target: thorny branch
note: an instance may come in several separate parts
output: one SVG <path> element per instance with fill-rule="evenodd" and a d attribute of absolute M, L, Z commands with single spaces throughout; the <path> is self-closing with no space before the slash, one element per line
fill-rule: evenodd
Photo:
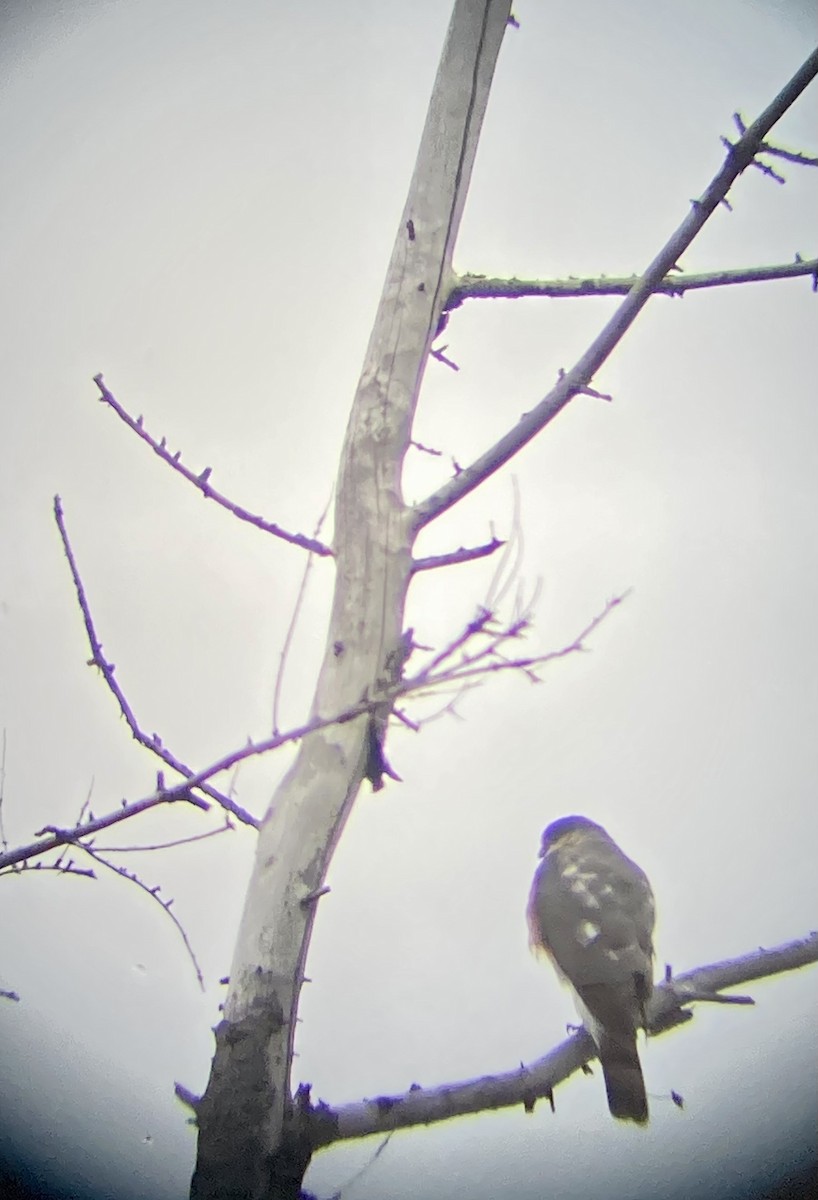
<path fill-rule="evenodd" d="M 502 1074 L 426 1088 L 415 1085 L 402 1095 L 382 1096 L 334 1108 L 320 1101 L 309 1111 L 314 1147 L 418 1125 L 426 1125 L 466 1114 L 522 1104 L 531 1113 L 538 1099 L 547 1098 L 553 1106 L 553 1089 L 596 1057 L 596 1049 L 590 1036 L 582 1028 L 536 1062 Z M 704 966 L 658 984 L 648 1009 L 649 1033 L 655 1037 L 694 1018 L 688 1006 L 695 1002 L 752 1004 L 748 997 L 724 997 L 720 993 L 726 988 L 797 969 L 818 961 L 818 934 L 812 933 L 807 938 L 770 949 L 759 949 L 741 957 Z"/>
<path fill-rule="evenodd" d="M 55 862 L 48 864 L 42 862 L 32 863 L 29 858 L 5 866 L 5 870 L 0 870 L 0 878 L 11 875 L 18 876 L 31 872 L 54 871 L 60 874 L 79 876 L 95 880 L 99 878 L 93 868 L 81 868 L 76 866 L 73 858 L 63 861 L 73 845 L 94 861 L 135 885 L 157 902 L 176 927 L 195 971 L 200 987 L 204 990 L 203 976 L 186 932 L 180 921 L 171 910 L 172 899 L 165 900 L 160 895 L 160 886 L 149 887 L 136 873 L 107 861 L 104 855 L 112 853 L 165 849 L 215 836 L 234 828 L 228 816 L 221 827 L 199 834 L 153 845 L 118 847 L 97 847 L 89 840 L 80 840 L 88 835 L 80 831 L 88 828 L 88 822 L 83 825 L 84 817 L 88 814 L 90 823 L 95 820 L 90 808 L 92 784 L 89 793 L 80 810 L 72 836 L 63 842 L 68 848 L 59 855 Z M 58 834 L 69 832 L 46 827 L 48 831 Z M 3 841 L 5 851 L 8 845 Z"/>
<path fill-rule="evenodd" d="M 184 789 L 175 788 L 172 796 L 160 785 L 152 795 L 130 803 L 123 801 L 120 807 L 100 817 L 92 816 L 76 826 L 69 828 L 47 825 L 35 832 L 36 841 L 0 855 L 0 871 L 49 852 L 62 846 L 78 844 L 81 838 L 87 838 L 105 829 L 166 803 L 184 801 L 206 811 L 211 807 L 208 803 L 190 793 L 185 794 Z"/>
<path fill-rule="evenodd" d="M 133 712 L 115 678 L 115 665 L 107 661 L 102 650 L 102 645 L 97 635 L 86 594 L 66 528 L 60 496 L 54 496 L 54 513 L 65 554 L 68 562 L 87 634 L 92 656 L 88 663 L 98 668 L 115 698 L 122 714 L 135 740 L 150 750 L 175 771 L 188 778 L 193 774 L 192 769 L 175 757 L 162 743 L 161 738 L 155 733 L 148 735 L 140 727 Z M 242 823 L 255 827 L 259 826 L 257 820 L 228 796 L 209 785 L 205 785 L 200 789 L 229 813 Z"/>
<path fill-rule="evenodd" d="M 77 868 L 71 858 L 64 864 L 61 856 L 53 863 L 48 864 L 40 862 L 35 863 L 25 862 L 14 866 L 3 872 L 0 878 L 12 875 L 18 876 L 30 872 L 52 871 L 62 875 L 76 876 L 93 879 L 98 878 L 92 868 Z"/>
<path fill-rule="evenodd" d="M 212 470 L 209 466 L 197 474 L 181 463 L 181 452 L 172 453 L 167 449 L 165 437 L 158 441 L 144 429 L 142 415 L 134 419 L 115 398 L 104 383 L 102 373 L 93 378 L 101 393 L 100 400 L 109 406 L 123 422 L 147 444 L 159 457 L 201 491 L 204 497 L 212 500 L 238 518 L 261 530 L 323 557 L 332 557 L 332 550 L 323 543 L 300 534 L 293 534 L 234 503 L 213 488 L 209 482 Z"/>
<path fill-rule="evenodd" d="M 603 275 L 596 277 L 533 280 L 465 274 L 458 279 L 448 304 L 450 310 L 460 306 L 467 299 L 516 299 L 529 297 L 572 298 L 611 296 L 627 296 L 637 280 L 638 276 L 610 277 Z M 670 273 L 657 283 L 653 293 L 681 298 L 687 291 L 807 276 L 812 277 L 812 291 L 818 291 L 818 257 L 806 261 L 796 254 L 793 262 L 766 267 L 740 268 L 698 274 Z"/>
<path fill-rule="evenodd" d="M 92 816 L 68 830 L 48 825 L 35 834 L 40 840 L 0 855 L 0 871 L 65 845 L 77 845 L 86 848 L 84 840 L 111 826 L 161 804 L 185 801 L 203 809 L 210 806 L 191 792 L 214 776 L 249 758 L 267 754 L 285 744 L 298 741 L 319 730 L 345 723 L 405 696 L 422 696 L 439 692 L 442 687 L 481 680 L 496 672 L 517 670 L 533 682 L 540 682 L 536 670 L 552 661 L 586 650 L 585 642 L 624 599 L 620 596 L 612 598 L 570 643 L 559 649 L 535 655 L 506 658 L 501 655 L 507 644 L 522 637 L 528 628 L 528 618 L 518 617 L 508 625 L 497 628 L 491 613 L 483 608 L 456 638 L 413 675 L 393 682 L 385 682 L 370 695 L 340 712 L 326 717 L 317 715 L 300 725 L 257 742 L 249 741 L 242 747 L 230 752 L 198 772 L 192 773 L 177 785 L 167 786 L 160 776 L 156 792 L 140 800 L 128 803 L 102 817 Z M 477 638 L 486 639 L 475 649 L 470 648 Z"/>
<path fill-rule="evenodd" d="M 818 73 L 818 53 L 816 49 L 773 101 L 728 151 L 723 165 L 699 199 L 692 200 L 690 212 L 640 278 L 633 283 L 625 299 L 597 337 L 572 368 L 561 377 L 554 388 L 489 449 L 415 508 L 415 531 L 420 529 L 449 509 L 501 467 L 541 431 L 576 395 L 589 386 L 593 377 L 613 351 L 661 282 L 672 270 L 718 206 L 723 203 L 732 184 L 753 161 L 765 136 Z"/>
<path fill-rule="evenodd" d="M 454 551 L 438 555 L 415 559 L 412 565 L 412 569 L 415 574 L 422 571 L 474 561 L 491 555 L 506 543 L 495 536 L 489 542 L 473 547 L 461 547 Z"/>
<path fill-rule="evenodd" d="M 164 900 L 160 895 L 160 886 L 151 887 L 141 880 L 137 874 L 110 862 L 95 848 L 90 843 L 78 840 L 75 844 L 96 862 L 136 886 L 156 902 L 173 923 L 183 942 L 196 974 L 201 990 L 205 990 L 204 979 L 198 962 L 186 932 L 179 919 L 171 909 L 173 899 Z"/>
<path fill-rule="evenodd" d="M 447 301 L 446 314 L 458 307 L 467 299 L 490 298 L 516 299 L 526 297 L 574 298 L 592 296 L 627 295 L 639 277 L 571 277 L 561 280 L 532 280 L 493 278 L 477 274 L 465 273 L 458 278 Z M 795 254 L 793 262 L 769 266 L 757 266 L 688 275 L 675 263 L 653 289 L 654 293 L 676 297 L 683 296 L 687 291 L 807 276 L 812 276 L 812 291 L 818 291 L 818 259 L 804 260 L 800 254 Z M 755 154 L 767 154 L 798 165 L 818 167 L 818 157 L 778 147 L 760 140 Z M 760 169 L 781 183 L 786 182 L 769 167 L 753 158 L 751 165 Z M 749 132 L 740 115 L 735 112 L 733 119 L 742 138 Z M 723 136 L 722 143 L 730 153 L 735 149 L 735 144 Z"/>

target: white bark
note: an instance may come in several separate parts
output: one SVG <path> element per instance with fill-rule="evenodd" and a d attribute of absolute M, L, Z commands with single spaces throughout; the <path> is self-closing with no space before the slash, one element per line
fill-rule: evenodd
<path fill-rule="evenodd" d="M 335 590 L 326 651 L 315 694 L 314 713 L 338 712 L 369 694 L 400 665 L 404 606 L 410 577 L 414 516 L 401 497 L 401 469 L 428 352 L 451 282 L 451 256 L 463 208 L 495 64 L 510 10 L 510 0 L 456 0 L 414 171 L 351 414 L 341 458 L 335 515 Z M 315 905 L 308 897 L 320 888 L 334 848 L 371 759 L 368 716 L 310 734 L 276 794 L 260 829 L 257 852 L 236 944 L 225 1008 L 207 1091 L 198 1106 L 199 1144 L 191 1196 L 243 1199 L 295 1195 L 311 1151 L 291 1117 L 290 1076 L 293 1033 Z"/>

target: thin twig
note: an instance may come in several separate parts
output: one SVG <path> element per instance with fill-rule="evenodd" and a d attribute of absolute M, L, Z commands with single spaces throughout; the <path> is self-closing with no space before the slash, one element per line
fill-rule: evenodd
<path fill-rule="evenodd" d="M 509 589 L 518 577 L 524 554 L 524 542 L 520 512 L 520 495 L 517 478 L 512 476 L 513 510 L 510 535 L 503 543 L 493 536 L 492 549 L 502 547 L 502 553 L 493 575 L 485 598 L 478 613 L 478 621 L 483 622 L 487 614 L 493 614 L 502 603 Z M 418 727 L 425 725 L 448 714 L 462 720 L 456 706 L 465 694 L 478 686 L 479 682 L 462 682 L 447 703 L 418 722 Z M 514 631 L 513 636 L 518 637 L 529 624 L 533 608 L 533 601 L 529 604 L 522 604 L 518 599 L 515 615 L 506 632 Z M 456 651 L 462 643 L 462 637 L 443 651 L 443 660 L 439 655 L 436 665 Z M 494 642 L 483 648 L 479 657 L 499 653 L 499 642 Z M 460 667 L 478 660 L 473 656 L 461 658 Z M 486 630 L 493 637 L 494 632 L 487 623 Z M 475 632 L 473 624 L 466 629 Z"/>
<path fill-rule="evenodd" d="M 94 846 L 98 852 L 109 854 L 114 853 L 149 852 L 163 850 L 197 842 L 214 837 L 234 829 L 232 824 L 227 817 L 225 823 L 218 827 L 202 833 L 165 842 L 153 844 L 122 846 Z"/>
<path fill-rule="evenodd" d="M 512 510 L 511 531 L 497 565 L 483 604 L 484 609 L 496 611 L 502 603 L 510 587 L 519 576 L 524 556 L 524 537 L 521 516 L 521 500 L 518 478 L 512 475 L 511 479 L 512 499 Z"/>
<path fill-rule="evenodd" d="M 332 550 L 324 544 L 299 534 L 293 534 L 234 503 L 211 487 L 209 480 L 212 471 L 209 466 L 197 475 L 180 462 L 180 453 L 171 454 L 167 448 L 165 438 L 157 441 L 144 429 L 142 416 L 133 419 L 104 384 L 102 373 L 93 378 L 101 393 L 100 400 L 109 406 L 123 422 L 165 462 L 195 486 L 206 498 L 211 499 L 238 518 L 261 530 L 323 557 L 332 557 Z"/>
<path fill-rule="evenodd" d="M 193 774 L 192 769 L 178 759 L 164 745 L 156 733 L 149 735 L 143 731 L 115 678 L 115 666 L 106 660 L 97 634 L 84 587 L 68 535 L 60 496 L 54 496 L 54 514 L 81 611 L 92 655 L 89 664 L 98 668 L 115 699 L 135 740 L 150 750 L 165 763 L 181 775 L 188 778 Z M 200 789 L 239 821 L 257 829 L 258 821 L 248 812 L 214 787 L 207 785 Z"/>
<path fill-rule="evenodd" d="M 491 555 L 498 549 L 506 544 L 503 540 L 493 537 L 491 541 L 474 547 L 462 547 L 444 554 L 415 559 L 412 564 L 412 573 L 416 574 L 423 571 L 474 561 Z"/>
<path fill-rule="evenodd" d="M 330 1200 L 343 1200 L 344 1195 L 358 1182 L 363 1178 L 388 1146 L 394 1131 L 390 1131 L 381 1141 L 369 1159 L 338 1189 L 331 1195 Z"/>
<path fill-rule="evenodd" d="M 152 795 L 130 803 L 122 802 L 119 808 L 103 816 L 90 818 L 83 824 L 68 829 L 46 824 L 34 834 L 38 840 L 0 855 L 0 870 L 7 867 L 50 852 L 64 845 L 78 844 L 82 839 L 91 837 L 100 831 L 164 804 L 185 801 L 206 811 L 211 807 L 208 803 L 193 795 L 181 795 L 177 787 L 172 796 L 160 788 Z"/>
<path fill-rule="evenodd" d="M 410 446 L 415 448 L 419 451 L 434 457 L 443 457 L 443 451 L 427 446 L 416 440 L 412 439 L 409 443 Z"/>
<path fill-rule="evenodd" d="M 25 862 L 11 866 L 0 872 L 0 878 L 8 877 L 13 875 L 18 877 L 31 872 L 37 872 L 54 871 L 62 875 L 76 876 L 93 879 L 98 878 L 92 869 L 77 868 L 72 859 L 64 865 L 61 858 L 54 863 L 48 864 L 39 862 L 35 863 Z"/>
<path fill-rule="evenodd" d="M 203 976 L 194 952 L 187 935 L 180 921 L 171 910 L 172 899 L 165 901 L 159 895 L 160 890 L 158 886 L 150 887 L 141 880 L 136 874 L 109 862 L 103 857 L 99 851 L 86 843 L 76 843 L 81 849 L 95 861 L 119 876 L 134 884 L 157 903 L 174 924 L 183 942 L 196 974 L 201 990 L 205 990 Z"/>
<path fill-rule="evenodd" d="M 314 560 L 313 554 L 309 552 L 303 571 L 291 617 L 281 650 L 278 669 L 274 688 L 272 722 L 272 730 L 274 734 L 279 732 L 278 721 L 280 698 L 286 664 L 305 596 L 307 584 Z M 316 524 L 314 538 L 318 537 L 329 511 L 332 498 L 332 491 L 327 503 Z"/>

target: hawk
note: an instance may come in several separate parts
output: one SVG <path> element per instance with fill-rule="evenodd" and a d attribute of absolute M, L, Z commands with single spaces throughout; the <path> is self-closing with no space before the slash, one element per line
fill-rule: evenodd
<path fill-rule="evenodd" d="M 527 913 L 532 949 L 546 951 L 562 980 L 572 987 L 580 1015 L 595 1043 L 604 1078 L 610 1113 L 616 1118 L 643 1124 L 648 1121 L 647 1097 L 637 1050 L 636 1030 L 646 1027 L 645 1008 L 652 991 L 654 900 L 645 872 L 625 855 L 602 827 L 583 816 L 573 815 L 556 820 L 544 830 L 540 852 L 542 862 L 536 872 L 529 897 Z"/>

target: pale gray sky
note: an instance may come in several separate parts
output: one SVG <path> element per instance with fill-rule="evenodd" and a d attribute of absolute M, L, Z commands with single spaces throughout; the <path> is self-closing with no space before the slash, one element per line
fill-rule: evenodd
<path fill-rule="evenodd" d="M 132 740 L 94 671 L 50 509 L 59 491 L 103 645 L 141 722 L 196 766 L 269 729 L 276 664 L 303 565 L 303 552 L 236 523 L 168 470 L 95 400 L 98 370 L 121 402 L 239 504 L 309 533 L 328 499 L 350 403 L 400 212 L 449 15 L 449 3 L 85 2 L 5 4 L 0 20 L 1 274 L 0 723 L 6 729 L 5 834 L 16 845 L 45 823 L 71 824 L 91 785 L 97 813 L 151 791 L 157 765 Z M 521 495 L 525 586 L 543 582 L 531 650 L 562 646 L 619 590 L 634 592 L 593 638 L 593 653 L 552 666 L 539 687 L 499 677 L 463 701 L 461 716 L 392 735 L 389 756 L 405 783 L 361 795 L 334 862 L 313 941 L 295 1074 L 331 1103 L 508 1069 L 560 1041 L 574 1009 L 547 969 L 529 958 L 523 912 L 542 826 L 572 810 L 600 820 L 651 876 L 659 905 L 658 960 L 680 970 L 805 935 L 815 923 L 818 433 L 814 392 L 815 296 L 798 280 L 654 301 L 595 382 L 615 403 L 579 399 L 512 464 Z M 734 110 L 755 118 L 814 47 L 813 6 L 795 1 L 520 0 L 503 48 L 455 261 L 460 269 L 529 277 L 634 272 L 646 266 L 718 168 Z M 0 987 L 16 989 L 22 1002 L 0 1004 L 0 1047 L 6 1063 L 1 1150 L 90 1195 L 173 1200 L 186 1194 L 195 1145 L 172 1083 L 202 1090 L 254 841 L 241 830 L 194 847 L 124 860 L 174 899 L 209 985 L 202 996 L 173 926 L 138 889 L 110 876 L 95 882 L 49 875 L 0 881 Z M 754 985 L 755 1009 L 711 1008 L 642 1053 L 653 1115 L 645 1132 L 610 1120 L 599 1073 L 559 1088 L 556 1114 L 509 1112 L 398 1135 L 343 1200 L 411 1197 L 722 1197 L 815 1155 L 815 970 Z M 465 464 L 537 401 L 599 330 L 616 301 L 471 302 L 454 314 L 445 338 L 461 372 L 430 362 L 415 437 Z M 814 257 L 817 174 L 786 167 L 784 188 L 750 171 L 681 264 L 690 271 Z M 473 615 L 494 569 L 485 563 L 420 578 L 407 615 L 420 641 L 442 646 Z M 322 646 L 332 566 L 316 562 L 285 687 L 283 723 L 303 719 Z M 424 535 L 423 553 L 508 532 L 514 500 L 508 471 Z M 306 1182 L 323 1199 L 339 1189 L 374 1152 L 373 1141 L 317 1155 Z M 178 811 L 145 817 L 104 844 L 163 839 L 205 829 L 208 818 Z M 818 93 L 814 86 L 775 132 L 784 144 L 814 152 Z M 261 814 L 288 755 L 243 768 L 238 799 Z M 448 459 L 407 462 L 406 494 L 419 498 L 445 478 Z"/>

